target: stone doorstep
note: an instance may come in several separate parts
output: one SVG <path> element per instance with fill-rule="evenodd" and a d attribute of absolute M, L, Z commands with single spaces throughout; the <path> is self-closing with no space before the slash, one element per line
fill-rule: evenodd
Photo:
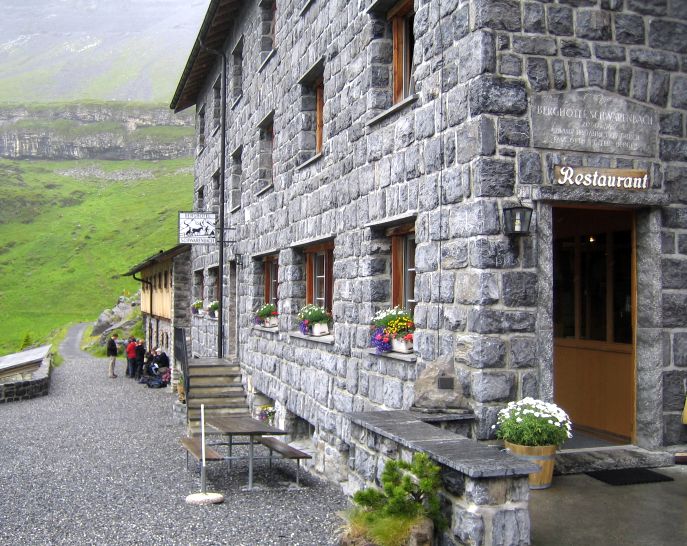
<path fill-rule="evenodd" d="M 515 476 L 523 476 L 536 471 L 537 466 L 517 458 L 497 447 L 487 446 L 444 429 L 440 429 L 421 420 L 421 416 L 409 411 L 375 411 L 373 412 L 360 412 L 347 414 L 353 423 L 378 434 L 410 449 L 427 453 L 433 459 L 445 466 L 473 478 L 481 478 Z"/>
<path fill-rule="evenodd" d="M 647 468 L 671 466 L 674 464 L 674 455 L 666 451 L 651 451 L 631 445 L 617 446 L 575 449 L 559 451 L 556 455 L 554 471 L 556 475 L 569 474 L 576 474 L 600 470 L 632 468 Z"/>

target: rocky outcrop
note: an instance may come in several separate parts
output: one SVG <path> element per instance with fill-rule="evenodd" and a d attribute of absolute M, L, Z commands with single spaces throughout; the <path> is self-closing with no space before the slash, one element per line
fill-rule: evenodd
<path fill-rule="evenodd" d="M 127 159 L 146 160 L 173 159 L 192 156 L 194 149 L 194 134 L 193 117 L 191 113 L 174 114 L 165 106 L 131 106 L 119 103 L 103 103 L 99 104 L 77 104 L 46 106 L 10 106 L 0 107 L 0 157 L 11 159 L 38 159 L 61 160 L 84 159 L 121 160 Z"/>

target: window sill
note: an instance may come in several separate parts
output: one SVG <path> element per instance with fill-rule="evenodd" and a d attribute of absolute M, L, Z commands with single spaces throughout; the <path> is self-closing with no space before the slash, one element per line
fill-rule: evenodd
<path fill-rule="evenodd" d="M 296 167 L 295 171 L 299 171 L 306 168 L 311 165 L 315 163 L 323 157 L 325 155 L 321 152 L 320 152 L 309 159 L 300 165 Z"/>
<path fill-rule="evenodd" d="M 311 336 L 302 334 L 300 331 L 289 332 L 290 337 L 322 344 L 330 345 L 334 345 L 334 335 L 330 334 L 322 336 Z"/>
<path fill-rule="evenodd" d="M 270 183 L 265 187 L 257 192 L 256 193 L 256 197 L 260 196 L 265 193 L 266 193 L 275 187 L 274 186 L 274 185 Z"/>
<path fill-rule="evenodd" d="M 377 353 L 375 349 L 368 349 L 364 351 L 367 353 L 374 356 L 379 357 L 413 363 L 417 361 L 416 353 L 405 353 L 391 352 Z"/>
<path fill-rule="evenodd" d="M 240 94 L 239 96 L 235 98 L 231 105 L 230 109 L 233 110 L 237 107 L 240 102 L 242 98 L 243 94 Z"/>
<path fill-rule="evenodd" d="M 299 16 L 299 17 L 303 17 L 310 7 L 314 4 L 315 0 L 306 0 L 300 11 Z"/>
<path fill-rule="evenodd" d="M 414 94 L 397 103 L 390 108 L 368 121 L 366 125 L 369 127 L 375 125 L 388 118 L 412 104 L 418 100 L 418 94 Z"/>
<path fill-rule="evenodd" d="M 220 125 L 218 125 L 214 127 L 212 132 L 211 135 L 213 137 L 218 133 L 220 129 Z"/>
<path fill-rule="evenodd" d="M 241 208 L 241 205 L 239 205 L 237 206 L 232 208 L 229 212 L 232 213 L 238 212 Z"/>
<path fill-rule="evenodd" d="M 262 72 L 263 70 L 269 62 L 276 54 L 277 50 L 275 49 L 270 50 L 272 51 L 267 52 L 266 56 L 264 60 L 258 69 L 258 73 Z"/>
<path fill-rule="evenodd" d="M 279 333 L 279 327 L 277 326 L 272 327 L 268 327 L 257 325 L 253 325 L 253 330 L 261 331 L 262 332 L 275 333 Z"/>
<path fill-rule="evenodd" d="M 196 154 L 198 158 L 202 153 L 203 153 L 206 148 L 204 144 L 202 147 L 197 148 Z"/>

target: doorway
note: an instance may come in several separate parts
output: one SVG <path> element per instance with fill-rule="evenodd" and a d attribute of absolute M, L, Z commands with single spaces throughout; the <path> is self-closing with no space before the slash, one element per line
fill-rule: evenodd
<path fill-rule="evenodd" d="M 554 401 L 570 414 L 577 433 L 614 444 L 631 443 L 634 439 L 636 422 L 635 405 L 636 375 L 635 370 L 636 328 L 635 215 L 633 211 L 554 207 L 553 212 L 553 243 Z"/>

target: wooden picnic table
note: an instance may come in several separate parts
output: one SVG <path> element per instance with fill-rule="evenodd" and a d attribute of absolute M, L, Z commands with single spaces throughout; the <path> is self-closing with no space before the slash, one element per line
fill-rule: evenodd
<path fill-rule="evenodd" d="M 249 455 L 248 460 L 249 465 L 248 490 L 252 490 L 253 480 L 254 442 L 255 438 L 267 435 L 286 435 L 288 432 L 272 426 L 263 421 L 257 420 L 249 416 L 214 416 L 206 418 L 206 424 L 213 428 L 222 434 L 229 437 L 229 459 L 232 460 L 232 449 L 234 436 L 248 436 Z"/>

